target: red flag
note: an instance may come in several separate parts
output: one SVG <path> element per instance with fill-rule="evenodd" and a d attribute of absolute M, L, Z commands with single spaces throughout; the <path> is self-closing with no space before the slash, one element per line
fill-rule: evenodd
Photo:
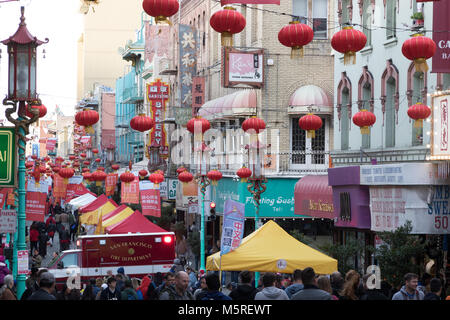
<path fill-rule="evenodd" d="M 45 193 L 37 192 L 26 192 L 26 220 L 31 221 L 39 221 L 43 222 L 45 214 L 46 206 L 46 199 L 47 195 Z"/>
<path fill-rule="evenodd" d="M 230 4 L 273 4 L 280 5 L 280 0 L 221 0 L 221 6 L 222 6 Z"/>
<path fill-rule="evenodd" d="M 115 190 L 118 180 L 118 174 L 110 173 L 107 177 L 105 181 L 105 195 L 107 196 L 111 196 L 114 194 Z"/>
<path fill-rule="evenodd" d="M 139 204 L 139 181 L 138 177 L 135 177 L 135 179 L 133 182 L 127 183 L 122 182 L 121 189 L 121 203 L 130 203 Z"/>
<path fill-rule="evenodd" d="M 141 190 L 140 192 L 142 212 L 143 215 L 155 216 L 156 217 L 161 217 L 160 189 L 148 189 L 146 190 Z"/>

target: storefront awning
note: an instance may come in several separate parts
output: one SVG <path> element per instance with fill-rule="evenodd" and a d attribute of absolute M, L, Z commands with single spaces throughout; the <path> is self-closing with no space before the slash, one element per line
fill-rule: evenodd
<path fill-rule="evenodd" d="M 294 213 L 297 215 L 305 215 L 317 218 L 323 218 L 334 219 L 334 215 L 333 196 L 332 187 L 328 185 L 328 175 L 310 175 L 302 178 L 296 183 L 294 191 Z"/>
<path fill-rule="evenodd" d="M 307 85 L 299 88 L 293 93 L 289 101 L 288 113 L 306 113 L 311 112 L 319 114 L 333 114 L 333 108 L 327 95 L 325 91 L 321 88 L 317 86 L 313 85 Z"/>
<path fill-rule="evenodd" d="M 252 89 L 248 90 L 241 90 L 231 94 L 226 95 L 222 97 L 208 101 L 200 108 L 198 114 L 203 117 L 209 120 L 214 119 L 220 119 L 226 117 L 230 117 L 238 115 L 249 115 L 254 114 L 257 104 L 257 99 L 256 90 Z"/>

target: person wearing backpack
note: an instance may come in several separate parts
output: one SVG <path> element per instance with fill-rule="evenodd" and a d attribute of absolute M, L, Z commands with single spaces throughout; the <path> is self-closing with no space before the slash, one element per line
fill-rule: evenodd
<path fill-rule="evenodd" d="M 125 283 L 123 291 L 121 293 L 121 300 L 138 300 L 138 296 L 136 292 L 133 287 L 132 282 L 131 280 L 126 280 Z"/>

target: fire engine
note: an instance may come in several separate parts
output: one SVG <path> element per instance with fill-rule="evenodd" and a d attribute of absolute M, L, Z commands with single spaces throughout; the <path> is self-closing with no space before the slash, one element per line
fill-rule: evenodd
<path fill-rule="evenodd" d="M 164 233 L 148 233 L 97 235 L 80 236 L 77 240 L 77 249 L 63 251 L 60 256 L 48 269 L 55 277 L 58 289 L 66 282 L 79 287 L 89 282 L 89 279 L 107 276 L 109 270 L 115 276 L 119 267 L 123 267 L 126 275 L 130 277 L 142 278 L 147 275 L 159 272 L 164 273 L 168 272 L 172 266 L 175 258 L 175 236 L 173 232 L 168 232 Z"/>

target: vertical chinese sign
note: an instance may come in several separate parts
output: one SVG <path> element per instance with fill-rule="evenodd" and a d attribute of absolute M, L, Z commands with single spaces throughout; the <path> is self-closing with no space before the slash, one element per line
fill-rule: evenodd
<path fill-rule="evenodd" d="M 169 84 L 162 82 L 159 78 L 155 81 L 147 85 L 147 98 L 150 105 L 151 118 L 155 121 L 155 125 L 151 132 L 149 136 L 149 142 L 147 148 L 148 156 L 150 155 L 149 148 L 153 142 L 160 146 L 160 154 L 162 158 L 166 158 L 169 156 L 169 152 L 167 134 L 163 122 L 165 118 L 166 105 L 169 98 Z"/>
<path fill-rule="evenodd" d="M 223 224 L 221 244 L 221 255 L 225 254 L 231 251 L 236 249 L 240 244 L 243 237 L 244 230 L 245 212 L 245 204 L 241 203 L 231 200 L 226 200 L 224 207 Z"/>
<path fill-rule="evenodd" d="M 176 124 L 184 126 L 189 121 L 192 116 L 192 106 L 193 102 L 192 93 L 193 78 L 196 74 L 197 65 L 196 52 L 196 34 L 194 26 L 179 24 L 179 46 L 180 44 L 179 53 L 179 83 L 181 87 L 180 93 L 181 93 L 180 99 L 181 105 L 176 111 Z"/>
<path fill-rule="evenodd" d="M 118 174 L 111 173 L 107 175 L 105 182 L 105 195 L 107 196 L 111 196 L 115 193 L 115 189 L 118 181 Z"/>
<path fill-rule="evenodd" d="M 205 96 L 205 77 L 193 77 L 192 94 L 192 116 L 197 116 L 199 108 L 204 104 Z"/>
<path fill-rule="evenodd" d="M 139 204 L 139 178 L 135 175 L 135 180 L 129 183 L 126 183 L 122 182 L 121 189 L 121 203 Z"/>

